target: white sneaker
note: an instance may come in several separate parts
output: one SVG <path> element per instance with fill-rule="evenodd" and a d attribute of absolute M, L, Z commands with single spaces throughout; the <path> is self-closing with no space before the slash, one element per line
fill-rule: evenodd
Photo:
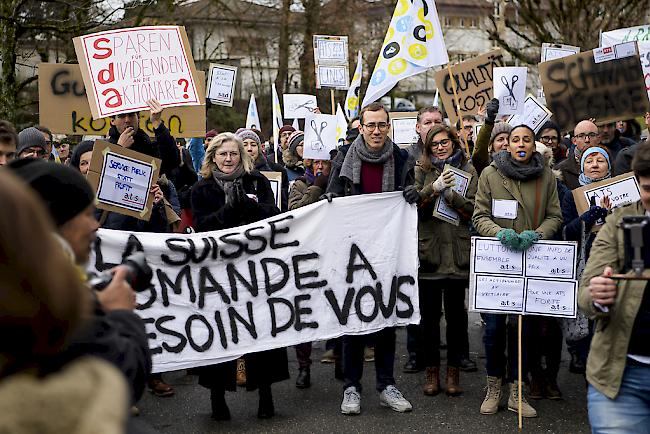
<path fill-rule="evenodd" d="M 388 407 L 395 411 L 400 412 L 407 412 L 412 410 L 412 406 L 410 402 L 406 400 L 398 389 L 392 385 L 388 385 L 385 390 L 381 392 L 380 397 L 380 404 L 385 407 Z"/>
<path fill-rule="evenodd" d="M 359 393 L 354 386 L 349 386 L 351 387 L 346 388 L 343 395 L 343 400 L 341 404 L 341 414 L 360 414 L 360 404 L 361 398 Z"/>

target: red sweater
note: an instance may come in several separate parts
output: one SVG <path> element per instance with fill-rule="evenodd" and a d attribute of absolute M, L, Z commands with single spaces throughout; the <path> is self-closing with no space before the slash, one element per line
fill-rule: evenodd
<path fill-rule="evenodd" d="M 383 164 L 375 164 L 362 162 L 361 171 L 361 187 L 364 194 L 375 193 L 382 193 Z"/>

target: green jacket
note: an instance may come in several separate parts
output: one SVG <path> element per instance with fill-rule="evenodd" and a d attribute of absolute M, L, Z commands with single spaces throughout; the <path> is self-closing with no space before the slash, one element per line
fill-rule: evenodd
<path fill-rule="evenodd" d="M 627 359 L 627 351 L 633 327 L 643 296 L 647 281 L 637 280 L 619 281 L 616 300 L 607 313 L 601 311 L 594 305 L 589 291 L 589 283 L 592 278 L 601 275 L 606 266 L 611 266 L 616 274 L 622 271 L 625 259 L 623 228 L 619 225 L 623 216 L 645 215 L 645 210 L 640 201 L 617 209 L 607 217 L 606 222 L 599 231 L 590 251 L 590 256 L 582 276 L 578 300 L 579 306 L 585 314 L 596 321 L 595 333 L 593 337 L 587 363 L 587 379 L 589 383 L 609 398 L 614 399 L 618 395 Z M 650 277 L 650 270 L 645 269 L 643 274 Z"/>
<path fill-rule="evenodd" d="M 470 238 L 469 225 L 474 207 L 474 203 L 478 182 L 478 175 L 471 163 L 467 162 L 460 169 L 472 175 L 465 198 L 454 191 L 452 200 L 449 205 L 457 211 L 461 220 L 458 226 L 452 224 L 432 216 L 435 201 L 437 197 L 432 188 L 432 183 L 442 174 L 436 167 L 428 171 L 418 165 L 415 169 L 415 185 L 422 198 L 418 211 L 418 233 L 420 266 L 419 273 L 421 278 L 438 279 L 467 279 L 469 274 L 470 252 Z"/>
<path fill-rule="evenodd" d="M 561 227 L 563 220 L 558 198 L 556 179 L 550 168 L 546 167 L 540 178 L 523 182 L 508 178 L 498 170 L 494 162 L 484 169 L 479 179 L 472 224 L 481 236 L 494 237 L 502 228 L 511 228 L 520 233 L 525 230 L 534 230 L 541 234 L 542 239 L 551 239 Z M 519 203 L 515 220 L 492 217 L 492 199 L 503 200 L 515 200 Z M 537 185 L 539 185 L 540 196 L 538 213 L 535 220 L 534 215 Z M 537 227 L 533 226 L 536 220 Z"/>
<path fill-rule="evenodd" d="M 472 155 L 472 162 L 479 176 L 485 168 L 489 166 L 491 159 L 489 149 L 489 140 L 494 127 L 494 122 L 490 123 L 486 121 L 480 130 L 477 139 L 476 139 Z"/>
<path fill-rule="evenodd" d="M 313 185 L 310 186 L 303 177 L 296 179 L 292 186 L 289 194 L 288 205 L 289 210 L 294 210 L 301 207 L 317 202 L 319 198 L 324 192 L 324 190 L 317 186 Z"/>

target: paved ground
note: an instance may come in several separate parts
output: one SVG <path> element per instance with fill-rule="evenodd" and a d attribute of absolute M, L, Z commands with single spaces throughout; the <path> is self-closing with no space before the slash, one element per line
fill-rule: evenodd
<path fill-rule="evenodd" d="M 185 375 L 184 371 L 164 374 L 164 379 L 175 387 L 176 395 L 169 398 L 156 398 L 148 394 L 139 405 L 142 413 L 135 423 L 150 426 L 154 432 L 171 433 L 212 433 L 222 432 L 245 433 L 249 432 L 324 433 L 365 433 L 378 432 L 397 433 L 416 432 L 437 433 L 498 433 L 517 432 L 517 416 L 504 407 L 498 414 L 489 416 L 480 415 L 479 408 L 484 396 L 484 356 L 481 342 L 482 330 L 476 314 L 470 314 L 470 337 L 472 354 L 479 364 L 479 373 L 461 374 L 461 384 L 466 391 L 462 397 L 450 398 L 443 394 L 436 397 L 427 397 L 421 394 L 424 374 L 403 374 L 401 368 L 406 360 L 405 329 L 398 331 L 397 361 L 395 370 L 397 385 L 414 407 L 411 413 L 399 414 L 379 406 L 378 394 L 374 390 L 374 363 L 366 363 L 363 382 L 362 411 L 361 416 L 342 416 L 339 411 L 343 384 L 333 378 L 333 365 L 319 364 L 320 356 L 324 350 L 322 344 L 316 344 L 313 353 L 312 388 L 304 390 L 297 390 L 294 384 L 297 367 L 294 350 L 289 351 L 292 379 L 275 385 L 273 389 L 276 415 L 272 420 L 257 420 L 257 392 L 246 393 L 243 389 L 226 394 L 233 420 L 226 422 L 216 422 L 210 419 L 209 391 L 197 385 L 197 377 Z M 524 420 L 523 431 L 531 433 L 589 433 L 589 426 L 587 418 L 584 381 L 581 376 L 569 373 L 567 356 L 565 351 L 559 381 L 560 387 L 564 394 L 564 400 L 552 402 L 548 400 L 530 401 L 539 413 L 539 418 Z M 502 398 L 502 404 L 506 402 L 507 396 Z"/>

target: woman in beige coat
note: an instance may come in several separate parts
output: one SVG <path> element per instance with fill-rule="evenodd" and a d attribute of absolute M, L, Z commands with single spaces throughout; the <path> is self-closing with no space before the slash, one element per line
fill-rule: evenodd
<path fill-rule="evenodd" d="M 521 125 L 512 129 L 508 149 L 495 154 L 492 163 L 481 173 L 472 221 L 480 236 L 497 237 L 506 247 L 516 250 L 526 250 L 539 239 L 550 239 L 561 227 L 562 217 L 554 174 L 544 161 L 542 155 L 535 151 L 534 131 L 527 126 Z M 506 314 L 486 314 L 482 316 L 486 323 L 484 334 L 488 390 L 480 410 L 483 415 L 497 413 L 506 365 L 505 348 L 508 341 L 507 374 L 505 380 L 511 384 L 508 408 L 516 413 L 518 400 L 517 341 L 516 317 L 511 316 L 506 330 Z M 524 417 L 537 417 L 537 412 L 523 399 L 522 413 Z M 522 350 L 522 372 L 527 372 L 525 346 Z M 523 334 L 527 333 L 525 320 Z"/>

